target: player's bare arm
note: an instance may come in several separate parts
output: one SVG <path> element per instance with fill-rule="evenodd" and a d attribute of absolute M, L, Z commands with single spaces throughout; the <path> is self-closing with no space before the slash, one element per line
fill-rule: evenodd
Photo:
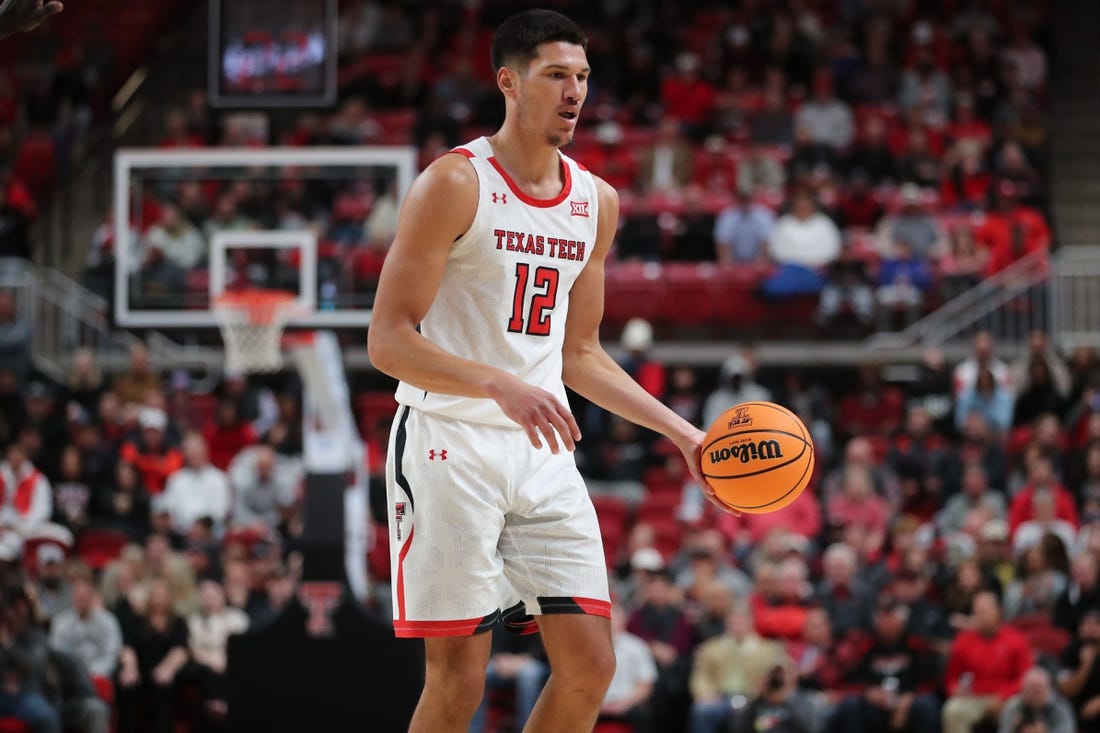
<path fill-rule="evenodd" d="M 383 267 L 368 335 L 368 353 L 374 366 L 393 377 L 430 392 L 494 399 L 508 417 L 523 427 L 535 448 L 541 448 L 543 439 L 555 454 L 563 446 L 572 451 L 581 433 L 569 409 L 547 391 L 537 388 L 502 370 L 452 354 L 421 335 L 416 329 L 436 297 L 453 242 L 469 229 L 476 213 L 478 194 L 477 174 L 462 155 L 444 155 L 425 170 L 412 185 L 403 203 L 397 234 Z"/>
<path fill-rule="evenodd" d="M 572 288 L 563 351 L 563 380 L 567 386 L 594 403 L 626 419 L 662 434 L 673 440 L 687 458 L 690 471 L 704 492 L 714 502 L 713 493 L 703 477 L 700 462 L 700 452 L 705 433 L 689 423 L 647 392 L 609 356 L 600 343 L 599 330 L 604 304 L 604 263 L 617 229 L 619 206 L 618 194 L 608 183 L 596 178 L 599 197 L 599 217 L 596 243 L 591 258 Z"/>
<path fill-rule="evenodd" d="M 0 4 L 0 38 L 4 37 L 16 32 L 32 30 L 48 18 L 59 13 L 64 9 L 62 3 L 56 0 L 51 0 L 47 3 L 42 0 L 6 0 Z"/>

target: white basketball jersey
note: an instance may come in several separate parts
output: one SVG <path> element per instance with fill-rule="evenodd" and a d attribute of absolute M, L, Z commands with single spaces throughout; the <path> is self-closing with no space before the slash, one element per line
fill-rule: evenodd
<path fill-rule="evenodd" d="M 571 287 L 590 257 L 595 244 L 598 215 L 597 191 L 592 175 L 567 156 L 561 155 L 562 191 L 551 199 L 536 199 L 523 193 L 494 158 L 490 142 L 483 137 L 453 151 L 469 158 L 479 180 L 479 201 L 471 228 L 454 243 L 435 299 L 420 325 L 421 334 L 452 354 L 499 368 L 552 393 L 565 403 L 566 399 L 562 376 L 562 349 Z M 398 403 L 458 419 L 519 429 L 492 400 L 430 393 L 402 381 L 395 392 Z"/>

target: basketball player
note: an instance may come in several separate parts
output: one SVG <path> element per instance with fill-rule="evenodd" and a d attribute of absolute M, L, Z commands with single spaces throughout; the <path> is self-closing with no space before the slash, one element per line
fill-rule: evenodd
<path fill-rule="evenodd" d="M 62 11 L 63 7 L 62 3 L 57 0 L 51 0 L 47 3 L 42 0 L 3 0 L 0 4 L 0 39 L 17 31 L 28 31 L 35 28 L 48 18 Z"/>
<path fill-rule="evenodd" d="M 376 367 L 400 380 L 387 468 L 396 634 L 405 637 L 425 637 L 426 683 L 409 730 L 415 733 L 465 732 L 480 701 L 490 648 L 489 629 L 499 620 L 515 631 L 540 630 L 553 672 L 524 731 L 591 731 L 614 669 L 607 576 L 597 518 L 571 453 L 582 436 L 566 402 L 565 385 L 602 407 L 673 439 L 702 487 L 700 449 L 704 434 L 643 391 L 604 351 L 597 336 L 605 299 L 603 265 L 617 227 L 618 199 L 614 189 L 557 150 L 571 141 L 587 92 L 586 39 L 571 20 L 551 10 L 529 10 L 505 20 L 493 36 L 491 58 L 507 112 L 501 129 L 438 158 L 413 184 L 403 204 L 397 235 L 382 272 L 369 333 L 369 354 Z"/>

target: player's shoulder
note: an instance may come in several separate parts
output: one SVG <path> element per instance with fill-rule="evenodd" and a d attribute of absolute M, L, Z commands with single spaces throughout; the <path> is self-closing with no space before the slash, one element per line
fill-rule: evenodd
<path fill-rule="evenodd" d="M 617 212 L 619 205 L 619 195 L 617 191 L 614 187 L 598 176 L 594 174 L 590 174 L 594 184 L 601 212 Z"/>
<path fill-rule="evenodd" d="M 431 186 L 450 186 L 463 187 L 472 185 L 476 187 L 477 183 L 477 175 L 468 155 L 464 154 L 461 149 L 455 149 L 439 156 L 419 175 L 418 179 Z"/>

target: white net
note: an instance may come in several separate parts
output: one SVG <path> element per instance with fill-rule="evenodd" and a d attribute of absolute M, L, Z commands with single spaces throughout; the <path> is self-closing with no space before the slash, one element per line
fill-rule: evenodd
<path fill-rule="evenodd" d="M 280 346 L 282 334 L 289 319 L 294 313 L 296 304 L 293 294 L 280 291 L 251 290 L 242 292 L 226 293 L 216 298 L 213 308 L 225 345 L 225 367 L 227 371 L 241 371 L 250 373 L 279 371 L 284 363 Z"/>

